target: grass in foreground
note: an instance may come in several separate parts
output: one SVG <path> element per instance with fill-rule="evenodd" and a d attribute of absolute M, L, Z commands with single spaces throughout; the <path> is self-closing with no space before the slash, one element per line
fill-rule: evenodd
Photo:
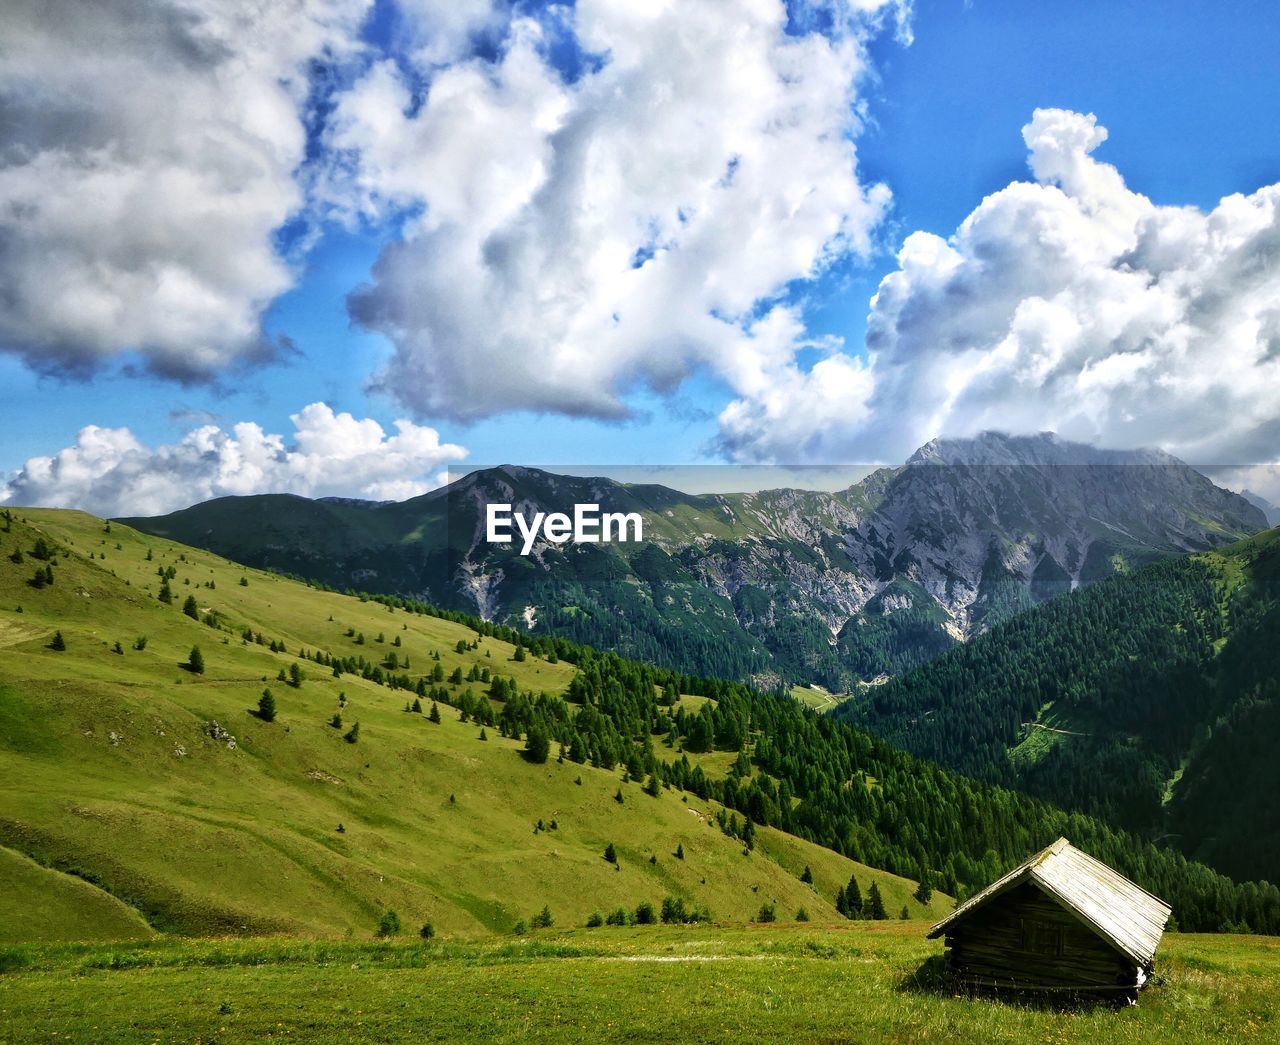
<path fill-rule="evenodd" d="M 254 940 L 14 947 L 0 953 L 0 1038 L 7 1041 L 237 1041 L 268 1038 L 314 1041 L 597 1040 L 875 1041 L 880 1040 L 1026 1041 L 1273 1040 L 1280 1031 L 1280 941 L 1260 937 L 1168 935 L 1157 967 L 1163 981 L 1145 991 L 1137 1007 L 1059 1009 L 950 996 L 930 986 L 940 944 L 925 940 L 921 921 L 833 927 L 773 926 L 647 927 L 551 932 L 524 939 L 387 944 Z"/>

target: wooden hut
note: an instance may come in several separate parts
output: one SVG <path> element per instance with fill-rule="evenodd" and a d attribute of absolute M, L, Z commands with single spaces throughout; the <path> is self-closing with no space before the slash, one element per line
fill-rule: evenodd
<path fill-rule="evenodd" d="M 1061 838 L 968 900 L 930 930 L 929 939 L 945 935 L 950 973 L 960 985 L 970 988 L 1057 992 L 1107 996 L 1132 1002 L 1153 971 L 1154 956 L 1172 908 L 1096 859 L 1072 847 L 1065 838 Z"/>

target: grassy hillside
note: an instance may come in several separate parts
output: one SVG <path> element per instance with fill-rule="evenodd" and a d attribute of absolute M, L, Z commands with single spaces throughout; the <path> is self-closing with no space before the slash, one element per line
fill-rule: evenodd
<path fill-rule="evenodd" d="M 166 941 L 146 946 L 11 948 L 0 952 L 0 1037 L 7 1041 L 261 1040 L 268 1037 L 313 1041 L 732 1041 L 1166 1042 L 1274 1040 L 1280 1021 L 1280 945 L 1272 938 L 1167 934 L 1157 958 L 1158 980 L 1129 1008 L 1030 1005 L 951 996 L 936 985 L 940 943 L 924 940 L 922 922 L 846 923 L 840 926 L 659 926 L 538 933 L 534 940 L 415 944 Z"/>
<path fill-rule="evenodd" d="M 318 590 L 75 512 L 23 510 L 0 535 L 0 858 L 7 887 L 0 905 L 0 940 L 137 939 L 151 933 L 369 935 L 383 912 L 394 908 L 410 933 L 427 920 L 444 934 L 504 933 L 548 904 L 558 925 L 582 925 L 589 915 L 675 895 L 721 919 L 747 921 L 769 902 L 787 919 L 803 907 L 814 920 L 834 921 L 834 891 L 855 874 L 865 892 L 874 879 L 894 916 L 905 904 L 916 917 L 950 908 L 945 896 L 925 910 L 910 897 L 916 883 L 868 868 L 798 838 L 763 828 L 752 853 L 716 826 L 717 803 L 667 789 L 654 798 L 622 772 L 554 760 L 537 766 L 521 758 L 522 742 L 479 728 L 442 703 L 440 724 L 404 708 L 412 697 L 346 672 L 340 677 L 297 655 L 304 649 L 379 660 L 392 652 L 414 678 L 434 669 L 481 668 L 513 678 L 521 690 L 561 694 L 577 669 L 532 655 L 517 661 L 514 646 L 454 623 Z M 268 723 L 254 713 L 265 687 L 275 695 L 279 717 Z M 186 667 L 193 646 L 201 647 L 206 669 L 199 675 Z M 296 664 L 306 674 L 299 688 L 277 680 Z M 172 605 L 156 598 L 171 567 Z M 34 586 L 35 574 L 52 568 L 54 583 Z M 798 880 L 806 864 L 813 865 L 814 887 Z M 620 856 L 616 866 L 601 856 L 611 842 Z M 201 621 L 181 612 L 190 595 Z M 43 541 L 53 553 L 49 560 L 32 556 Z M 358 720 L 358 742 L 343 740 Z M 56 631 L 67 648 L 50 649 Z M 468 687 L 443 683 L 453 696 Z"/>

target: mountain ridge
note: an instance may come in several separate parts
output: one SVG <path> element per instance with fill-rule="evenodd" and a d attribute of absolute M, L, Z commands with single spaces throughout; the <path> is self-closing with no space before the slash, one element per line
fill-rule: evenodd
<path fill-rule="evenodd" d="M 1161 451 L 1104 451 L 1051 436 L 1016 437 L 988 433 L 970 440 L 933 440 L 898 468 L 881 468 L 842 491 L 764 490 L 738 494 L 689 494 L 658 484 L 624 484 L 605 477 L 567 476 L 510 464 L 468 474 L 445 487 L 400 503 L 274 502 L 261 497 L 219 499 L 159 518 L 121 520 L 146 531 L 210 548 L 239 561 L 291 572 L 340 588 L 355 587 L 415 597 L 497 621 L 555 633 L 676 667 L 730 677 L 754 677 L 759 683 L 816 682 L 834 689 L 910 667 L 1050 596 L 1156 558 L 1212 548 L 1266 527 L 1262 510 Z M 516 511 L 571 511 L 575 502 L 598 502 L 604 511 L 639 511 L 646 521 L 644 546 L 556 546 L 541 541 L 530 556 L 483 542 L 484 505 L 510 502 Z"/>

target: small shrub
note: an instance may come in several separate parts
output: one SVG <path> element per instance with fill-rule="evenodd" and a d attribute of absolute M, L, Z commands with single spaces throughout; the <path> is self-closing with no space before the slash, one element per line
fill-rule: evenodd
<path fill-rule="evenodd" d="M 395 909 L 389 909 L 380 917 L 377 928 L 377 935 L 384 938 L 400 934 L 402 928 L 400 919 Z"/>
<path fill-rule="evenodd" d="M 423 924 L 418 932 L 421 939 L 428 940 L 433 939 L 436 935 L 434 927 L 432 923 L 428 921 Z"/>
<path fill-rule="evenodd" d="M 617 853 L 613 843 L 609 843 L 604 851 L 603 856 L 606 861 L 616 864 L 618 861 Z"/>
<path fill-rule="evenodd" d="M 767 902 L 762 905 L 755 921 L 762 923 L 771 923 L 776 921 L 776 909 L 774 904 Z"/>
<path fill-rule="evenodd" d="M 599 912 L 593 912 L 588 918 L 586 922 L 586 927 L 591 928 L 601 927 L 604 923 L 604 918 Z"/>
<path fill-rule="evenodd" d="M 657 923 L 657 915 L 653 905 L 647 901 L 643 901 L 635 908 L 635 923 L 639 925 L 648 925 Z"/>
<path fill-rule="evenodd" d="M 344 735 L 343 739 L 350 744 L 356 744 L 359 739 L 360 725 L 358 719 L 352 726 L 350 730 Z"/>
<path fill-rule="evenodd" d="M 798 910 L 794 919 L 798 922 L 806 922 L 810 921 L 810 916 L 806 908 L 802 906 Z"/>
<path fill-rule="evenodd" d="M 538 914 L 534 916 L 531 923 L 533 928 L 549 928 L 553 926 L 553 918 L 548 905 L 544 905 L 544 907 Z"/>

